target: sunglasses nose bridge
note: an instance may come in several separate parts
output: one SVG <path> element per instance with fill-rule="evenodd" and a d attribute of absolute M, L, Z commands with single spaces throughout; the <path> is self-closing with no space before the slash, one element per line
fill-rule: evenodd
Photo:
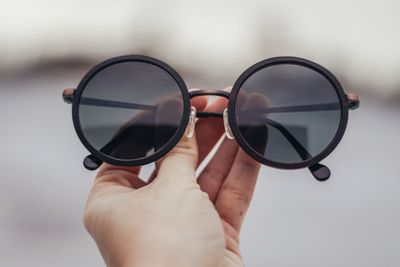
<path fill-rule="evenodd" d="M 220 90 L 192 90 L 194 91 L 189 91 L 189 95 L 191 99 L 192 98 L 200 96 L 218 96 L 223 97 L 229 99 L 229 97 L 230 93 L 226 91 Z"/>
<path fill-rule="evenodd" d="M 224 113 L 210 112 L 197 112 L 195 107 L 191 106 L 191 108 L 188 125 L 185 133 L 188 138 L 192 137 L 194 133 L 195 128 L 196 118 L 206 118 L 211 117 L 222 118 L 225 132 L 225 136 L 229 139 L 234 139 L 234 136 L 231 129 L 229 123 L 228 114 L 228 110 L 226 107 L 223 112 Z"/>
<path fill-rule="evenodd" d="M 195 122 L 196 122 L 195 118 L 208 118 L 212 117 L 217 118 L 222 118 L 225 130 L 225 134 L 228 139 L 234 139 L 231 129 L 229 125 L 228 116 L 228 111 L 226 107 L 223 112 L 213 112 L 197 111 L 192 105 L 191 109 L 189 121 L 186 132 L 186 136 L 189 137 L 193 136 Z M 188 92 L 191 99 L 200 96 L 216 96 L 223 97 L 229 100 L 230 92 L 221 90 L 193 90 Z"/>

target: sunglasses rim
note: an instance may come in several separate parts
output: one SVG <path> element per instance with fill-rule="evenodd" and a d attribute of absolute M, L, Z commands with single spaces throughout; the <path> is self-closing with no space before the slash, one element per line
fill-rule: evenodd
<path fill-rule="evenodd" d="M 87 72 L 80 82 L 75 93 L 72 105 L 72 110 L 73 124 L 76 132 L 79 138 L 82 143 L 90 153 L 99 159 L 110 164 L 122 166 L 137 166 L 152 163 L 166 155 L 179 141 L 183 135 L 189 121 L 190 111 L 190 98 L 188 89 L 184 81 L 178 73 L 171 67 L 167 64 L 155 58 L 142 55 L 127 55 L 112 58 L 104 61 L 96 65 Z M 122 159 L 113 157 L 103 153 L 92 145 L 87 139 L 81 126 L 79 114 L 80 101 L 82 94 L 88 83 L 95 75 L 107 67 L 126 62 L 141 62 L 151 64 L 164 70 L 175 80 L 181 92 L 183 101 L 183 113 L 178 128 L 170 140 L 160 149 L 156 152 L 148 156 L 136 159 Z"/>
<path fill-rule="evenodd" d="M 229 96 L 228 109 L 228 120 L 233 134 L 240 147 L 254 159 L 259 162 L 268 166 L 281 169 L 296 169 L 308 167 L 318 163 L 332 153 L 334 149 L 338 146 L 346 130 L 348 119 L 348 111 L 347 98 L 344 90 L 337 78 L 328 70 L 320 65 L 309 60 L 297 57 L 287 56 L 280 57 L 276 57 L 263 60 L 251 66 L 241 74 L 234 84 Z M 321 152 L 307 160 L 293 163 L 284 163 L 270 160 L 262 156 L 252 148 L 241 134 L 237 123 L 235 111 L 237 96 L 244 82 L 254 74 L 260 70 L 266 68 L 276 65 L 281 65 L 283 64 L 287 64 L 303 66 L 319 73 L 327 79 L 333 87 L 338 97 L 339 101 L 341 114 L 339 124 L 335 134 L 331 141 L 325 147 Z"/>

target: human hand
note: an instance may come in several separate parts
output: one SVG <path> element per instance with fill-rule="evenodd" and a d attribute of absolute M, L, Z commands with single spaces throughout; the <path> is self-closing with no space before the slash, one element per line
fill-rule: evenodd
<path fill-rule="evenodd" d="M 140 167 L 123 167 L 104 164 L 99 171 L 88 199 L 84 215 L 85 226 L 96 242 L 104 259 L 108 266 L 208 266 L 231 267 L 243 265 L 239 249 L 239 233 L 242 222 L 252 196 L 260 165 L 238 147 L 235 141 L 225 139 L 214 156 L 196 180 L 195 171 L 198 165 L 215 145 L 224 132 L 222 121 L 214 118 L 200 119 L 196 125 L 196 135 L 190 139 L 184 136 L 176 147 L 162 159 L 156 162 L 156 170 L 147 183 L 139 178 Z M 206 109 L 207 102 L 206 98 L 198 97 L 191 101 L 197 109 L 215 112 L 221 112 L 226 105 L 226 99 L 219 99 Z"/>

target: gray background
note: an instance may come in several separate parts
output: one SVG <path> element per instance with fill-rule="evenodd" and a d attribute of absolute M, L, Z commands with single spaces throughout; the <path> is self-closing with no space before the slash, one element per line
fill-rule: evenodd
<path fill-rule="evenodd" d="M 264 58 L 281 55 L 296 55 L 319 62 L 337 75 L 347 91 L 359 94 L 362 102 L 359 110 L 350 112 L 348 129 L 340 145 L 324 162 L 332 171 L 332 179 L 325 183 L 315 182 L 307 170 L 285 171 L 262 167 L 254 198 L 241 234 L 241 248 L 247 266 L 400 266 L 400 196 L 399 158 L 400 140 L 400 70 L 398 1 L 357 1 L 353 3 L 322 1 L 248 1 L 244 2 L 204 1 L 200 4 L 194 1 L 117 1 L 112 3 L 108 1 L 37 1 L 33 2 L 2 0 L 0 11 L 0 49 L 3 53 L 0 63 L 0 171 L 0 266 L 105 266 L 95 245 L 84 230 L 81 221 L 83 206 L 95 173 L 87 171 L 81 165 L 86 152 L 72 128 L 71 107 L 61 101 L 61 92 L 64 87 L 75 87 L 89 67 L 108 57 L 133 53 L 145 54 L 158 57 L 176 68 L 190 87 L 220 89 L 232 83 L 246 67 Z"/>

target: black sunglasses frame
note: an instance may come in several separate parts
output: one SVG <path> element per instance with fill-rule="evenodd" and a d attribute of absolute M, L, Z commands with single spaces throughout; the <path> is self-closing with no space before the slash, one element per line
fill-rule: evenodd
<path fill-rule="evenodd" d="M 336 148 L 343 136 L 347 125 L 348 117 L 348 110 L 358 108 L 359 104 L 358 97 L 354 95 L 345 93 L 339 82 L 332 73 L 323 67 L 315 63 L 305 59 L 294 57 L 278 57 L 267 59 L 257 63 L 249 68 L 241 74 L 234 84 L 230 93 L 225 91 L 202 90 L 188 91 L 186 84 L 178 73 L 171 67 L 165 63 L 157 59 L 151 57 L 140 55 L 130 55 L 113 58 L 105 61 L 90 70 L 83 78 L 76 89 L 65 89 L 63 93 L 63 98 L 65 102 L 72 104 L 72 115 L 74 127 L 81 142 L 88 150 L 91 154 L 84 159 L 84 167 L 90 170 L 94 170 L 98 168 L 102 162 L 106 162 L 110 164 L 122 166 L 135 166 L 144 165 L 155 161 L 166 155 L 179 141 L 185 132 L 190 116 L 190 99 L 198 96 L 207 95 L 219 96 L 228 99 L 228 122 L 233 135 L 242 149 L 257 161 L 268 166 L 283 169 L 295 169 L 308 167 L 316 179 L 320 181 L 325 181 L 331 176 L 328 167 L 318 163 L 326 157 Z M 87 84 L 97 73 L 111 65 L 131 61 L 152 64 L 166 71 L 175 81 L 179 87 L 182 94 L 183 106 L 183 114 L 178 128 L 170 140 L 159 150 L 155 153 L 144 158 L 132 160 L 117 159 L 103 153 L 91 145 L 86 138 L 81 127 L 79 115 L 79 110 L 82 94 Z M 236 119 L 235 110 L 236 99 L 241 88 L 244 82 L 256 72 L 264 68 L 279 64 L 291 64 L 304 66 L 318 72 L 326 78 L 333 86 L 338 96 L 340 103 L 341 116 L 338 129 L 334 137 L 324 150 L 317 155 L 311 156 L 303 146 L 280 124 L 272 121 L 271 125 L 276 128 L 287 138 L 304 160 L 302 162 L 290 164 L 271 161 L 258 154 L 246 141 L 240 133 Z M 222 118 L 224 114 L 210 112 L 199 111 L 195 116 L 199 118 L 214 117 Z"/>
<path fill-rule="evenodd" d="M 259 162 L 272 167 L 283 169 L 295 169 L 302 168 L 314 165 L 326 157 L 336 148 L 343 136 L 347 126 L 349 103 L 343 88 L 333 74 L 323 67 L 315 63 L 305 59 L 292 57 L 278 57 L 267 59 L 257 63 L 249 68 L 238 78 L 233 87 L 229 99 L 228 107 L 229 121 L 230 125 L 237 125 L 235 110 L 236 99 L 241 88 L 244 82 L 255 73 L 261 69 L 275 65 L 284 64 L 291 64 L 303 66 L 311 69 L 323 75 L 333 86 L 339 98 L 341 114 L 339 125 L 334 137 L 324 150 L 317 155 L 310 158 L 299 163 L 292 163 L 290 164 L 271 161 L 263 157 L 254 150 L 252 148 L 246 141 L 241 134 L 238 127 L 231 127 L 232 132 L 240 146 L 248 148 L 245 151 L 251 156 Z"/>

